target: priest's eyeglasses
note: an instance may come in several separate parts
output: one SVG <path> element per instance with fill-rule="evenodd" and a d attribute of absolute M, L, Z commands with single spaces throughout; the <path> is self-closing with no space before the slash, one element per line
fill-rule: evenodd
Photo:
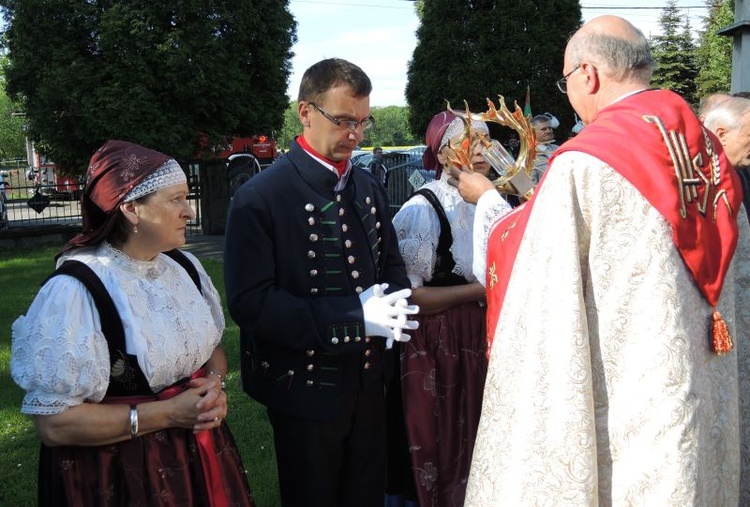
<path fill-rule="evenodd" d="M 580 68 L 580 63 L 572 70 L 563 77 L 555 82 L 561 93 L 567 94 L 567 80 L 574 72 Z"/>
<path fill-rule="evenodd" d="M 359 128 L 363 131 L 370 129 L 374 124 L 374 118 L 371 116 L 361 121 L 347 120 L 337 118 L 331 115 L 311 101 L 309 104 L 319 111 L 322 115 L 336 126 L 345 128 L 351 132 L 356 132 Z"/>

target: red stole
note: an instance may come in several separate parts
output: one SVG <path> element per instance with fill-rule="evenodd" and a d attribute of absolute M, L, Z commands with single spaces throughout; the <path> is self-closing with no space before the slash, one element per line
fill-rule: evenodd
<path fill-rule="evenodd" d="M 487 296 L 487 347 L 486 354 L 489 359 L 492 343 L 512 270 L 535 199 L 536 193 L 529 200 L 504 216 L 494 224 L 488 239 L 487 256 L 486 290 Z M 549 169 L 543 175 L 537 187 L 537 191 L 546 176 Z"/>
<path fill-rule="evenodd" d="M 703 127 L 685 101 L 671 91 L 653 90 L 638 93 L 625 98 L 600 111 L 579 135 L 562 145 L 551 158 L 548 173 L 554 170 L 553 160 L 562 153 L 572 151 L 587 153 L 608 164 L 638 189 L 644 197 L 671 224 L 673 241 L 701 293 L 712 307 L 717 306 L 726 273 L 734 253 L 738 234 L 736 214 L 742 201 L 742 192 L 738 177 L 727 161 L 717 139 Z M 487 265 L 488 321 L 488 346 L 493 339 L 512 269 L 535 199 L 531 198 L 522 208 L 506 216 L 495 225 L 489 237 Z M 545 178 L 537 186 L 538 193 Z"/>

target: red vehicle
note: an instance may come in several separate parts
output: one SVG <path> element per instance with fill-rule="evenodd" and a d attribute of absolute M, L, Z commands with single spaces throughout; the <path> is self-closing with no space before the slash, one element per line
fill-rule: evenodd
<path fill-rule="evenodd" d="M 253 136 L 252 139 L 251 149 L 252 153 L 261 164 L 271 164 L 275 159 L 277 154 L 276 143 L 274 139 L 261 134 L 260 136 Z"/>
<path fill-rule="evenodd" d="M 51 197 L 66 200 L 79 200 L 84 185 L 83 176 L 62 175 L 58 170 L 56 165 L 45 158 L 38 155 L 34 165 L 28 174 L 28 179 L 34 181 L 39 187 L 40 192 Z"/>
<path fill-rule="evenodd" d="M 226 162 L 227 174 L 229 181 L 230 192 L 232 196 L 239 186 L 273 162 L 277 155 L 276 140 L 264 135 L 255 135 L 250 137 L 233 137 L 230 143 L 217 145 L 210 145 L 204 136 L 201 141 L 201 150 L 197 155 L 197 159 L 219 159 Z"/>
<path fill-rule="evenodd" d="M 217 158 L 228 159 L 230 155 L 242 153 L 250 153 L 258 160 L 261 165 L 267 165 L 273 162 L 277 154 L 276 141 L 271 137 L 263 135 L 255 135 L 251 137 L 233 137 L 230 144 L 220 147 L 224 149 L 221 151 L 215 147 L 213 150 Z"/>

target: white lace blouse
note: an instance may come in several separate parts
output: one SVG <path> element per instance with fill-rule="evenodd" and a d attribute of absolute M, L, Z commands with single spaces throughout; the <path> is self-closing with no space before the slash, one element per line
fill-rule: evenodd
<path fill-rule="evenodd" d="M 431 281 L 437 259 L 436 251 L 441 230 L 437 213 L 425 197 L 418 195 L 408 200 L 394 217 L 393 222 L 397 235 L 400 251 L 404 259 L 412 288 L 418 288 Z M 462 199 L 457 189 L 447 183 L 448 175 L 443 173 L 440 180 L 431 182 L 422 187 L 433 191 L 444 209 L 451 227 L 453 241 L 450 250 L 456 264 L 452 272 L 463 277 L 470 283 L 476 280 L 472 270 L 473 248 L 472 236 L 476 205 L 467 203 Z M 499 216 L 506 213 L 512 208 L 500 197 L 502 211 L 498 211 Z"/>
<path fill-rule="evenodd" d="M 184 268 L 163 253 L 151 261 L 137 261 L 105 243 L 97 247 L 81 248 L 61 256 L 58 265 L 69 259 L 81 260 L 96 272 L 114 301 L 123 323 L 127 353 L 135 355 L 142 370 L 152 389 L 158 391 L 193 373 L 209 358 L 221 339 L 225 324 L 220 298 L 208 275 L 195 257 L 184 253 L 198 268 L 203 294 L 201 294 Z M 42 415 L 56 414 L 84 402 L 101 402 L 109 385 L 109 353 L 92 296 L 81 282 L 63 274 L 53 278 L 42 287 L 25 315 L 18 318 L 12 326 L 12 346 L 11 373 L 16 383 L 27 392 L 20 411 L 27 414 Z"/>

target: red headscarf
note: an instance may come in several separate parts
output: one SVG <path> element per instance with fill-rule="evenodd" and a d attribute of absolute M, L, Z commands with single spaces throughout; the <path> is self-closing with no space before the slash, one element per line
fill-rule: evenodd
<path fill-rule="evenodd" d="M 78 247 L 96 245 L 102 242 L 112 230 L 117 218 L 117 211 L 130 191 L 148 176 L 172 158 L 156 151 L 126 141 L 112 140 L 107 142 L 95 152 L 90 161 L 86 176 L 86 182 L 81 202 L 83 225 L 82 232 L 70 240 L 63 251 Z"/>
<path fill-rule="evenodd" d="M 456 115 L 449 111 L 442 111 L 434 116 L 428 125 L 425 137 L 427 148 L 423 154 L 423 164 L 425 169 L 433 169 L 437 172 L 435 178 L 439 180 L 442 167 L 437 158 L 438 153 L 441 147 L 442 137 L 449 126 L 456 117 Z"/>

